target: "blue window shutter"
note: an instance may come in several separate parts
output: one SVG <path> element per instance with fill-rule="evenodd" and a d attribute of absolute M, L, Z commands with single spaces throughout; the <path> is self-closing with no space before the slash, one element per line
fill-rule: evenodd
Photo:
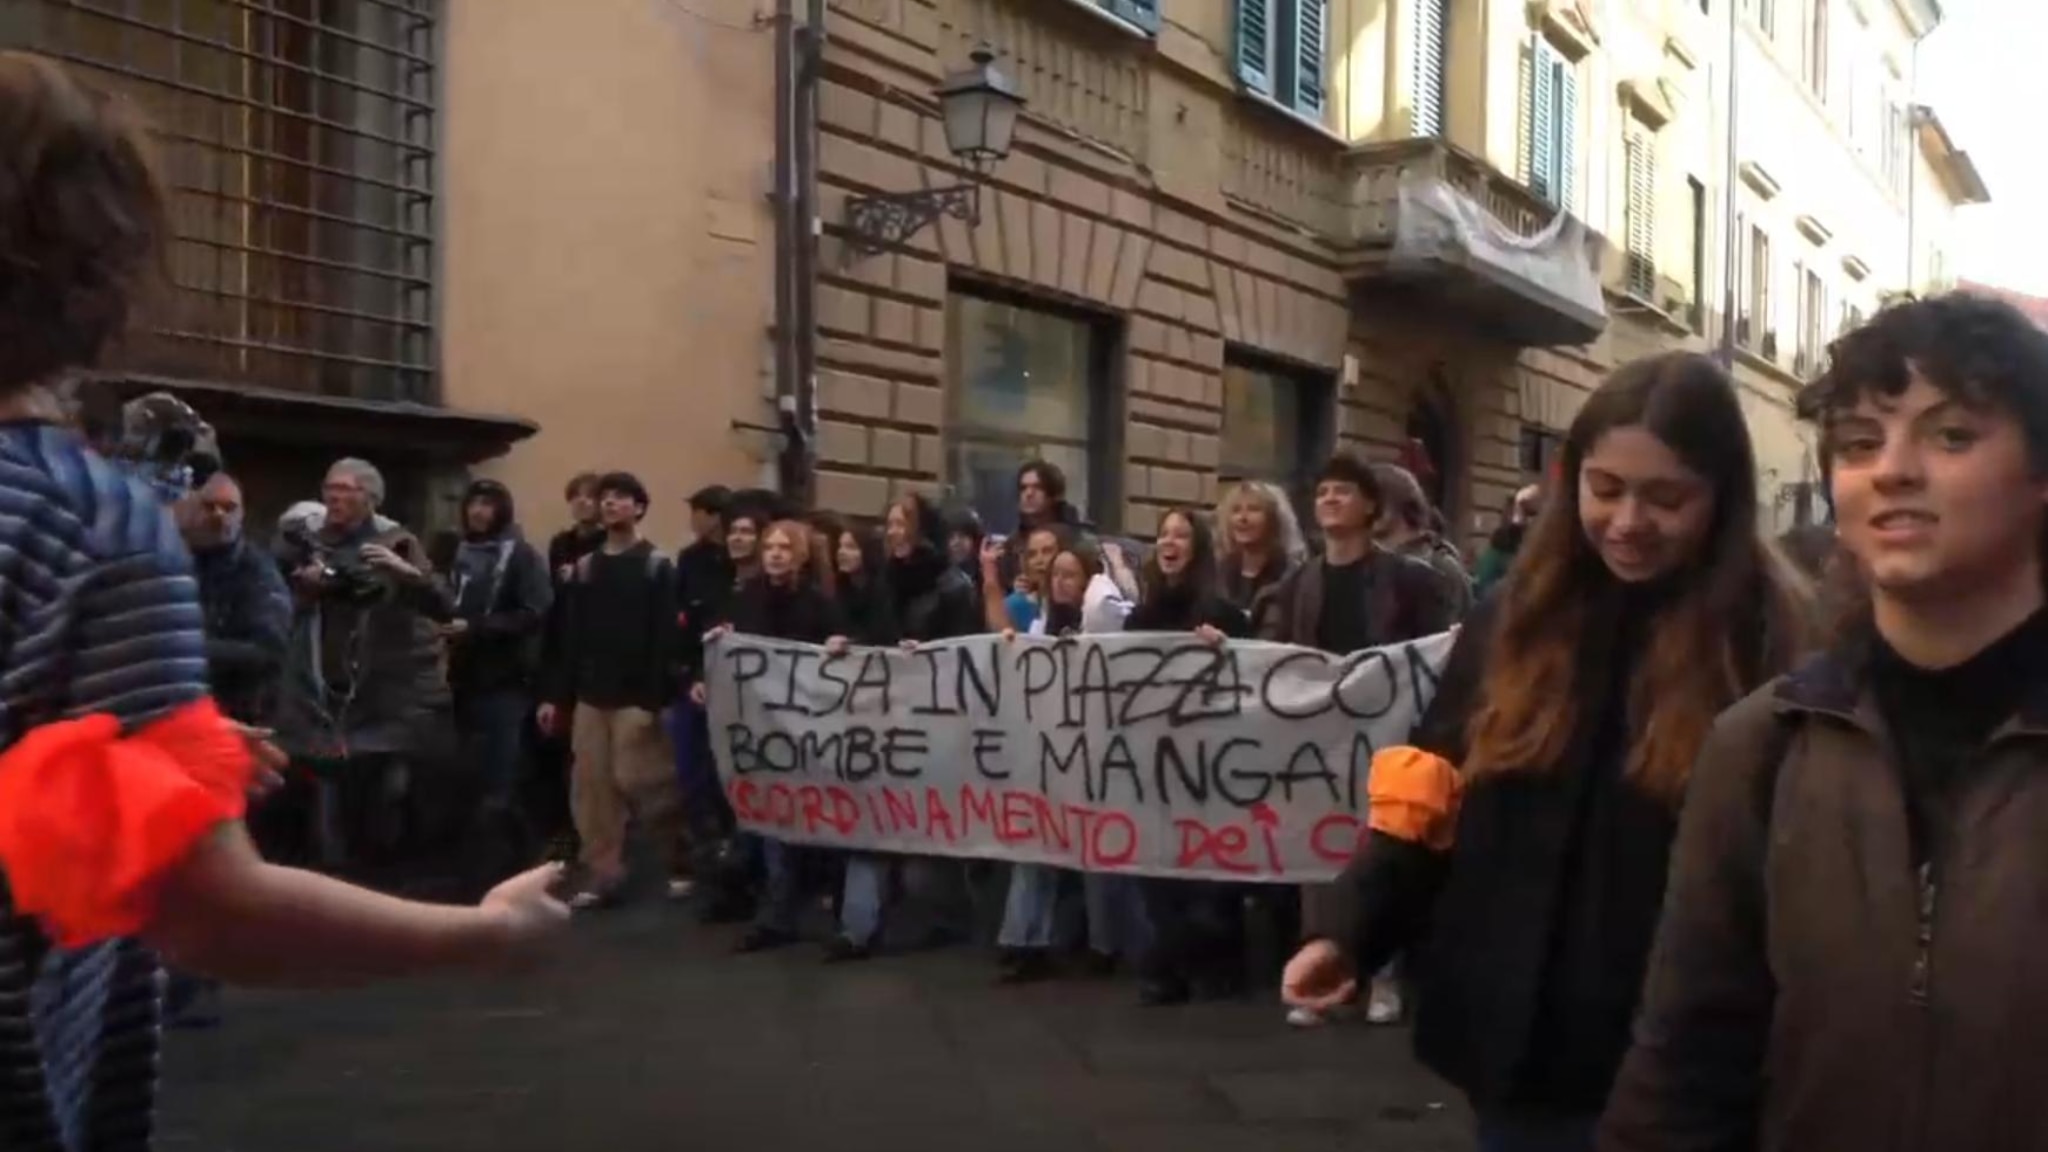
<path fill-rule="evenodd" d="M 1577 127 L 1575 70 L 1571 64 L 1553 53 L 1556 64 L 1557 86 L 1556 125 L 1557 205 L 1569 211 L 1576 207 L 1576 143 Z"/>
<path fill-rule="evenodd" d="M 1556 106 L 1555 85 L 1556 73 L 1554 53 L 1538 38 L 1531 49 L 1528 179 L 1531 191 L 1543 199 L 1555 202 L 1558 192 L 1555 184 L 1556 166 Z"/>
<path fill-rule="evenodd" d="M 1447 0 L 1418 0 L 1414 16 L 1414 36 L 1411 46 L 1411 74 L 1414 82 L 1412 124 L 1412 134 L 1418 137 L 1442 136 L 1444 127 L 1446 56 L 1446 16 Z"/>
<path fill-rule="evenodd" d="M 1263 95 L 1273 96 L 1273 70 L 1271 0 L 1237 0 L 1236 57 L 1237 76 L 1247 89 Z"/>
<path fill-rule="evenodd" d="M 1296 0 L 1295 42 L 1294 47 L 1295 109 L 1319 116 L 1325 109 L 1327 13 L 1327 0 Z"/>
<path fill-rule="evenodd" d="M 1097 6 L 1149 33 L 1157 35 L 1159 27 L 1159 0 L 1096 0 Z"/>

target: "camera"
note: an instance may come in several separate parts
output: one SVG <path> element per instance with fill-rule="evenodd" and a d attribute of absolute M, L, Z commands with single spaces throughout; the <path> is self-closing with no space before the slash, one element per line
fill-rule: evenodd
<path fill-rule="evenodd" d="M 290 550 L 286 555 L 296 555 L 304 558 L 289 565 L 295 568 L 308 564 L 317 565 L 320 578 L 319 599 L 341 605 L 366 605 L 374 603 L 383 597 L 389 586 L 385 578 L 362 558 L 359 544 L 332 545 L 321 540 L 315 528 L 305 522 L 284 526 L 283 537 Z"/>
<path fill-rule="evenodd" d="M 164 391 L 138 397 L 122 405 L 120 431 L 114 454 L 172 499 L 205 483 L 223 464 L 214 430 L 186 402 Z"/>

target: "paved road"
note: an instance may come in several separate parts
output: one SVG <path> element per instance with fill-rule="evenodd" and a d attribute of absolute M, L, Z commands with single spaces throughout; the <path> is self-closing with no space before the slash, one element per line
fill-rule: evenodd
<path fill-rule="evenodd" d="M 1128 984 L 1068 982 L 998 989 L 983 955 L 960 950 L 825 969 L 810 948 L 751 958 L 729 955 L 732 931 L 701 928 L 655 902 L 579 923 L 562 965 L 509 981 L 419 983 L 348 994 L 244 994 L 231 997 L 224 1029 L 174 1035 L 167 1056 L 168 1095 L 161 1147 L 167 1152 L 662 1152 L 678 1149 L 830 1149 L 836 1152 L 1224 1152 L 1446 1152 L 1470 1147 L 1462 1106 L 1407 1058 L 1407 1033 L 1352 1026 L 1304 1033 L 1287 1029 L 1270 1003 L 1140 1009 Z"/>

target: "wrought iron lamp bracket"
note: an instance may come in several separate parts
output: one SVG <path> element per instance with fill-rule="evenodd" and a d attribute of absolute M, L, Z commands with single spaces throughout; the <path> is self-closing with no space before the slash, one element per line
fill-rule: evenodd
<path fill-rule="evenodd" d="M 848 265 L 899 245 L 943 216 L 955 217 L 972 228 L 980 222 L 978 182 L 940 188 L 848 198 L 843 209 L 847 232 L 844 262 Z"/>

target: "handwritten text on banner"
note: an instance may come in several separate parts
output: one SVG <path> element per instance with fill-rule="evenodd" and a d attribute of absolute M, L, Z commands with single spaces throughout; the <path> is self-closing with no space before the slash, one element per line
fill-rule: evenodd
<path fill-rule="evenodd" d="M 1367 774 L 1374 751 L 1403 742 L 1432 696 L 1453 639 L 1449 633 L 1341 657 L 1284 645 L 1233 641 L 1214 648 L 1185 635 L 1122 634 L 1057 641 L 984 636 L 901 650 L 855 649 L 836 656 L 816 646 L 734 635 L 716 641 L 710 669 L 710 725 L 724 787 L 743 826 L 792 841 L 905 853 L 980 857 L 1156 875 L 1295 882 L 1330 878 L 1344 865 L 1364 828 Z"/>

